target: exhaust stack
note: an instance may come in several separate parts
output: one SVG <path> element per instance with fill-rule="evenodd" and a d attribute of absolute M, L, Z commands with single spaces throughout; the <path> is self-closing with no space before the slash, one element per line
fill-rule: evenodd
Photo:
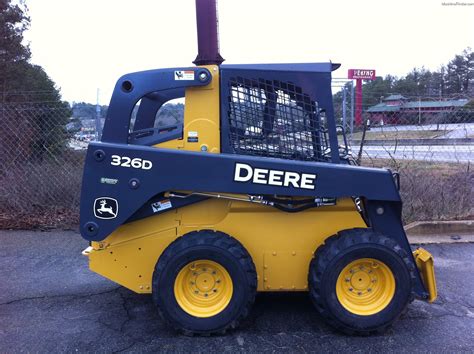
<path fill-rule="evenodd" d="M 219 52 L 218 24 L 217 11 L 217 0 L 196 0 L 197 35 L 198 37 L 198 54 L 196 58 L 193 62 L 196 65 L 212 65 L 214 64 L 219 65 L 224 61 Z"/>

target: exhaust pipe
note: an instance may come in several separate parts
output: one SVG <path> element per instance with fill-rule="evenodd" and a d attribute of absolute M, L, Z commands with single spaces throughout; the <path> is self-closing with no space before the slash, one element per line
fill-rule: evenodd
<path fill-rule="evenodd" d="M 219 52 L 218 24 L 217 11 L 217 5 L 216 0 L 196 0 L 197 38 L 198 36 L 198 54 L 196 58 L 193 62 L 196 65 L 219 65 L 224 61 Z"/>

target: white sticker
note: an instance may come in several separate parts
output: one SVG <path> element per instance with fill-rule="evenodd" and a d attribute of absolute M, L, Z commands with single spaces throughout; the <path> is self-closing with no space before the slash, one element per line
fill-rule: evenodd
<path fill-rule="evenodd" d="M 174 79 L 177 80 L 194 80 L 194 71 L 192 70 L 188 70 L 184 71 L 175 71 L 174 74 Z"/>
<path fill-rule="evenodd" d="M 114 185 L 118 183 L 118 179 L 117 179 L 102 177 L 100 180 L 101 183 L 103 184 L 107 184 Z"/>
<path fill-rule="evenodd" d="M 189 131 L 188 133 L 188 137 L 198 137 L 198 132 L 196 131 Z"/>
<path fill-rule="evenodd" d="M 172 204 L 170 200 L 165 200 L 157 202 L 151 204 L 153 212 L 155 213 L 157 212 L 171 208 L 172 208 Z"/>

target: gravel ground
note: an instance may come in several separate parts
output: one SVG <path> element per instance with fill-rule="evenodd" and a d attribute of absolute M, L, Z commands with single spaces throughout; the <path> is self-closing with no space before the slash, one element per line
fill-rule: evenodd
<path fill-rule="evenodd" d="M 439 294 L 439 299 L 432 305 L 419 301 L 413 302 L 404 316 L 386 334 L 369 337 L 350 337 L 335 332 L 322 321 L 313 308 L 307 295 L 303 293 L 258 295 L 251 315 L 238 329 L 226 335 L 207 338 L 184 337 L 171 330 L 159 319 L 149 296 L 136 294 L 89 271 L 86 258 L 79 253 L 88 245 L 78 234 L 68 231 L 35 232 L 29 231 L 0 231 L 0 352 L 56 352 L 61 351 L 138 352 L 151 351 L 174 352 L 190 351 L 197 352 L 248 351 L 355 352 L 411 352 L 444 351 L 448 352 L 473 351 L 474 319 L 474 244 L 434 244 L 425 246 L 435 257 Z"/>

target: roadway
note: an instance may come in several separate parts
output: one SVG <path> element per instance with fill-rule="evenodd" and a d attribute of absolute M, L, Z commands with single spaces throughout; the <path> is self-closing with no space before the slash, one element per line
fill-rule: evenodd
<path fill-rule="evenodd" d="M 460 139 L 465 138 L 474 138 L 474 123 L 452 123 L 448 124 L 438 124 L 416 125 L 404 125 L 382 126 L 383 127 L 377 126 L 371 127 L 370 132 L 379 132 L 384 131 L 388 132 L 393 131 L 440 131 L 440 135 L 436 138 L 456 138 Z M 444 130 L 445 134 L 441 134 Z"/>
<path fill-rule="evenodd" d="M 444 162 L 463 163 L 474 162 L 474 145 L 404 145 L 398 146 L 364 145 L 363 152 L 363 156 L 371 158 L 391 159 L 392 158 L 399 160 L 415 160 L 431 162 Z M 353 147 L 353 154 L 358 155 L 359 147 Z"/>

